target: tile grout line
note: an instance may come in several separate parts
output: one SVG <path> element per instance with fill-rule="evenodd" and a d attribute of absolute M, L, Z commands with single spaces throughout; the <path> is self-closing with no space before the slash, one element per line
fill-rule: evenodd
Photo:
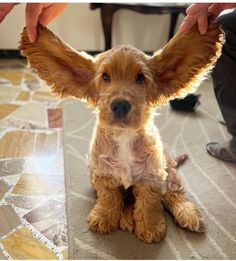
<path fill-rule="evenodd" d="M 13 260 L 13 259 L 4 247 L 0 241 L 0 249 L 5 257 L 9 260 Z"/>
<path fill-rule="evenodd" d="M 61 128 L 59 128 L 56 130 L 57 136 L 57 153 L 59 153 L 60 149 L 60 145 L 61 133 L 60 132 Z M 63 149 L 62 147 L 62 151 L 63 153 Z M 64 162 L 64 157 L 63 160 Z"/>

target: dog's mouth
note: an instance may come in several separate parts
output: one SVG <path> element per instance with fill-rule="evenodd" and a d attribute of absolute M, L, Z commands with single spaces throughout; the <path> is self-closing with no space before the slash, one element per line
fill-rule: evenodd
<path fill-rule="evenodd" d="M 130 124 L 130 122 L 128 118 L 122 118 L 114 116 L 109 125 L 113 127 L 122 128 L 127 128 Z"/>

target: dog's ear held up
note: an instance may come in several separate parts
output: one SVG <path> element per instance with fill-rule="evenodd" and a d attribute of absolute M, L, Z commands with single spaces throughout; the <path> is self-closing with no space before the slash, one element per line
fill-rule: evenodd
<path fill-rule="evenodd" d="M 151 104 L 156 105 L 162 104 L 173 98 L 182 97 L 186 96 L 190 92 L 194 92 L 202 80 L 206 78 L 213 68 L 214 65 L 221 54 L 221 50 L 225 40 L 224 33 L 219 24 L 212 22 L 209 26 L 207 33 L 203 35 L 200 34 L 196 25 L 189 31 L 183 33 L 178 32 L 164 48 L 154 54 L 150 61 L 150 67 L 153 73 L 154 80 L 155 84 L 153 88 L 150 89 L 149 98 Z"/>
<path fill-rule="evenodd" d="M 19 48 L 23 56 L 26 56 L 29 62 L 31 68 L 33 68 L 44 81 L 51 87 L 53 92 L 61 97 L 73 96 L 87 101 L 91 104 L 96 102 L 96 95 L 92 86 L 94 74 L 94 58 L 86 54 L 78 52 L 64 43 L 47 28 L 39 24 L 37 29 L 38 31 L 38 37 L 36 43 L 30 43 L 26 30 L 24 27 L 19 45 Z"/>

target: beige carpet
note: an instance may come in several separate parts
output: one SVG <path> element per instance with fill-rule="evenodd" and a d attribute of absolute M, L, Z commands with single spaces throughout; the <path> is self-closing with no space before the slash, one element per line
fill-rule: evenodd
<path fill-rule="evenodd" d="M 202 103 L 197 112 L 188 114 L 175 112 L 170 109 L 169 105 L 165 106 L 160 112 L 155 121 L 158 126 L 164 142 L 172 155 L 184 153 L 189 154 L 189 160 L 179 169 L 178 173 L 182 178 L 191 199 L 198 204 L 205 219 L 207 230 L 206 234 L 194 234 L 176 226 L 167 212 L 168 226 L 167 236 L 160 244 L 145 244 L 137 240 L 134 234 L 121 231 L 117 231 L 109 235 L 98 235 L 91 232 L 86 221 L 87 216 L 95 201 L 95 193 L 90 184 L 86 161 L 86 156 L 95 118 L 90 109 L 86 108 L 86 105 L 75 100 L 66 100 L 64 106 L 64 124 L 65 163 L 69 241 L 69 258 L 74 259 L 236 259 L 236 164 L 225 164 L 208 155 L 205 149 L 205 143 L 212 141 L 223 141 L 229 138 L 224 126 L 217 122 L 220 114 L 215 100 L 212 87 L 210 82 L 205 82 L 198 92 L 202 94 L 201 99 Z"/>

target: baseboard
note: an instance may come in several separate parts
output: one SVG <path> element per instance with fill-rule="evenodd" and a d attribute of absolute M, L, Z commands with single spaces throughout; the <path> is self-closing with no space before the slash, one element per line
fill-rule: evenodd
<path fill-rule="evenodd" d="M 16 49 L 0 49 L 0 59 L 6 58 L 9 59 L 17 59 L 15 58 L 21 59 L 25 59 L 20 53 L 20 51 Z"/>

